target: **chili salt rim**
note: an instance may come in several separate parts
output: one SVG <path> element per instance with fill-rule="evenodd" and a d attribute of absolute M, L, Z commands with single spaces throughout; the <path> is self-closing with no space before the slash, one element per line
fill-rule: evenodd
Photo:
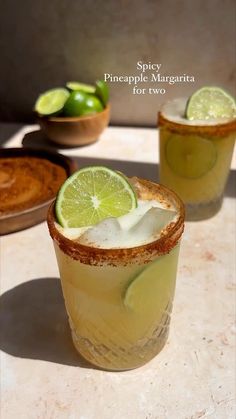
<path fill-rule="evenodd" d="M 174 120 L 169 119 L 163 115 L 162 111 L 158 111 L 158 118 L 157 125 L 160 127 L 167 127 L 170 131 L 175 133 L 179 133 L 183 135 L 196 134 L 202 135 L 202 134 L 214 136 L 223 137 L 228 134 L 236 132 L 236 118 L 235 118 L 223 123 L 217 123 L 213 125 L 184 124 L 180 122 L 172 121 Z"/>
<path fill-rule="evenodd" d="M 61 234 L 55 224 L 56 220 L 55 213 L 55 200 L 50 206 L 48 211 L 47 220 L 50 235 L 55 243 L 58 245 L 62 252 L 74 259 L 79 261 L 84 264 L 99 266 L 103 265 L 118 266 L 124 266 L 132 264 L 143 264 L 151 261 L 155 257 L 164 255 L 168 253 L 176 246 L 180 239 L 184 230 L 184 222 L 185 212 L 184 205 L 178 196 L 171 190 L 162 185 L 158 184 L 138 178 L 136 178 L 141 186 L 146 187 L 146 195 L 148 193 L 149 199 L 153 198 L 157 195 L 174 206 L 177 212 L 177 219 L 168 224 L 159 238 L 150 243 L 130 248 L 116 248 L 108 249 L 96 248 L 82 244 L 74 240 L 71 240 Z"/>

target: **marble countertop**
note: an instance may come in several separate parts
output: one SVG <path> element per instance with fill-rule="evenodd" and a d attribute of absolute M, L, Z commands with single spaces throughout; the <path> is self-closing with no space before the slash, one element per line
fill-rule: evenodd
<path fill-rule="evenodd" d="M 51 241 L 45 222 L 23 231 L 1 237 L 0 241 L 2 329 L 1 352 L 1 419 L 201 419 L 205 418 L 220 419 L 234 419 L 236 412 L 235 404 L 236 384 L 235 369 L 236 365 L 235 348 L 236 335 L 235 320 L 236 301 L 235 296 L 235 227 L 236 215 L 235 190 L 236 156 L 235 152 L 222 210 L 216 216 L 206 221 L 186 223 L 180 257 L 176 293 L 168 343 L 159 355 L 143 367 L 127 372 L 106 372 L 91 368 L 77 356 L 71 341 L 60 287 L 58 270 Z M 158 135 L 155 129 L 108 127 L 96 144 L 80 148 L 59 150 L 64 154 L 77 157 L 79 165 L 99 163 L 110 165 L 130 175 L 134 174 L 154 180 L 158 180 Z M 0 145 L 6 147 L 21 146 L 57 148 L 46 142 L 36 125 L 28 126 L 13 124 L 0 124 Z"/>

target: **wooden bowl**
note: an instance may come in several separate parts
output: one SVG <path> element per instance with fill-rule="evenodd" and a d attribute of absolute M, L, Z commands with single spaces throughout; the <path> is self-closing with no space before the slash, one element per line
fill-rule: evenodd
<path fill-rule="evenodd" d="M 3 185 L 4 181 L 4 161 L 10 167 L 9 159 L 18 159 L 23 157 L 27 161 L 31 162 L 32 178 L 35 178 L 39 186 L 39 191 L 41 187 L 40 184 L 41 181 L 43 187 L 44 177 L 40 175 L 41 171 L 34 172 L 34 164 L 32 158 L 42 159 L 50 162 L 64 169 L 66 177 L 70 176 L 77 168 L 77 163 L 70 158 L 57 153 L 42 149 L 18 148 L 5 148 L 0 150 L 0 163 L 3 162 L 2 169 L 0 164 L 0 191 L 1 193 L 7 185 Z M 4 214 L 0 214 L 0 235 L 8 234 L 14 232 L 33 226 L 45 220 L 49 206 L 55 198 L 57 190 L 49 198 L 45 198 L 42 196 L 37 204 L 26 203 L 26 208 L 13 210 L 12 212 Z M 25 192 L 19 188 L 19 194 L 14 195 L 16 202 L 21 199 L 20 194 Z M 55 176 L 54 170 L 52 167 L 52 176 Z M 24 176 L 24 169 L 22 172 L 22 176 Z"/>
<path fill-rule="evenodd" d="M 37 116 L 38 122 L 42 130 L 50 140 L 54 141 L 53 142 L 64 146 L 73 147 L 90 144 L 98 140 L 99 135 L 101 134 L 104 129 L 108 126 L 110 118 L 110 104 L 104 110 L 95 114 L 86 116 L 76 117 L 49 117 Z"/>

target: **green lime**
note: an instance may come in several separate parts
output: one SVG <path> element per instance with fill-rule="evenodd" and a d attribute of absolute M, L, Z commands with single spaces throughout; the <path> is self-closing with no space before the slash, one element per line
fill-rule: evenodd
<path fill-rule="evenodd" d="M 57 89 L 52 89 L 45 92 L 40 95 L 37 100 L 35 104 L 35 111 L 42 115 L 53 115 L 58 113 L 63 109 L 64 105 L 67 100 L 69 96 L 69 93 L 67 89 L 61 88 L 55 88 Z"/>
<path fill-rule="evenodd" d="M 58 221 L 63 227 L 80 227 L 93 225 L 108 217 L 118 217 L 125 214 L 137 207 L 137 200 L 136 195 L 132 187 L 126 179 L 118 173 L 108 168 L 101 166 L 94 166 L 81 169 L 68 178 L 59 191 L 56 202 L 56 213 Z"/>
<path fill-rule="evenodd" d="M 101 80 L 99 80 L 95 82 L 96 86 L 95 94 L 102 102 L 104 106 L 106 106 L 108 102 L 109 98 L 109 89 L 108 85 L 105 81 Z"/>
<path fill-rule="evenodd" d="M 71 92 L 64 106 L 63 113 L 66 116 L 73 117 L 80 116 L 83 109 L 84 109 L 85 105 L 88 95 L 84 92 L 76 91 L 72 91 L 74 92 Z"/>
<path fill-rule="evenodd" d="M 218 87 L 202 87 L 193 94 L 187 102 L 186 111 L 185 111 L 187 119 L 192 120 L 202 120 L 222 118 L 232 118 L 236 117 L 236 103 L 233 97 L 232 97 L 226 92 L 222 89 Z"/>
<path fill-rule="evenodd" d="M 88 95 L 88 96 L 86 99 L 85 104 L 82 110 L 81 111 L 81 115 L 89 115 L 100 112 L 104 109 L 103 105 L 100 100 L 96 96 L 92 95 Z"/>
<path fill-rule="evenodd" d="M 63 112 L 65 116 L 73 117 L 93 114 L 99 112 L 103 110 L 103 106 L 101 102 L 96 96 L 88 94 L 82 91 L 72 91 L 64 106 Z"/>
<path fill-rule="evenodd" d="M 200 177 L 207 173 L 215 164 L 217 157 L 217 151 L 214 142 L 197 136 L 184 136 L 176 134 L 173 134 L 166 143 L 165 151 L 168 164 L 174 172 L 180 176 L 187 178 L 195 179 Z"/>
<path fill-rule="evenodd" d="M 72 91 L 82 91 L 88 93 L 94 94 L 95 92 L 95 87 L 91 85 L 77 82 L 71 81 L 69 82 L 67 82 L 66 85 L 67 88 Z"/>
<path fill-rule="evenodd" d="M 124 305 L 129 309 L 146 317 L 148 323 L 149 315 L 154 315 L 157 321 L 162 317 L 167 307 L 171 303 L 174 291 L 176 272 L 176 268 L 178 257 L 179 247 L 177 246 L 172 251 L 172 256 L 167 255 L 160 257 L 155 261 L 150 264 L 143 270 L 131 281 L 126 290 L 124 296 Z"/>

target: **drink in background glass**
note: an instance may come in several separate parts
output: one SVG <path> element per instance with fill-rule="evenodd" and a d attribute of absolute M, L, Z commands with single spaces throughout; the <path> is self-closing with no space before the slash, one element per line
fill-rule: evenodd
<path fill-rule="evenodd" d="M 159 113 L 159 119 L 158 123 L 160 131 L 160 182 L 175 191 L 181 198 L 186 206 L 186 216 L 187 220 L 197 220 L 212 217 L 220 208 L 222 203 L 224 191 L 230 168 L 236 134 L 236 118 L 231 118 L 227 119 L 189 120 L 184 116 L 186 107 L 187 99 L 179 98 L 168 102 L 164 105 Z"/>
<path fill-rule="evenodd" d="M 107 370 L 125 370 L 139 367 L 154 357 L 162 348 L 167 340 L 175 286 L 180 241 L 184 226 L 184 207 L 179 198 L 165 187 L 135 177 L 132 182 L 138 196 L 138 209 L 119 219 L 123 224 L 123 233 L 117 230 L 115 221 L 104 220 L 92 236 L 86 237 L 86 229 L 64 229 L 57 224 L 53 204 L 48 212 L 48 223 L 50 234 L 53 239 L 60 273 L 63 292 L 74 344 L 79 353 L 92 364 Z M 162 208 L 159 219 L 161 227 L 159 232 L 152 231 L 157 215 L 158 208 Z M 143 209 L 140 213 L 142 205 L 152 210 L 146 219 Z M 100 245 L 96 245 L 95 240 L 101 241 Z M 102 236 L 97 239 L 96 232 Z M 157 206 L 153 209 L 154 199 Z M 168 213 L 166 221 L 164 213 Z"/>

